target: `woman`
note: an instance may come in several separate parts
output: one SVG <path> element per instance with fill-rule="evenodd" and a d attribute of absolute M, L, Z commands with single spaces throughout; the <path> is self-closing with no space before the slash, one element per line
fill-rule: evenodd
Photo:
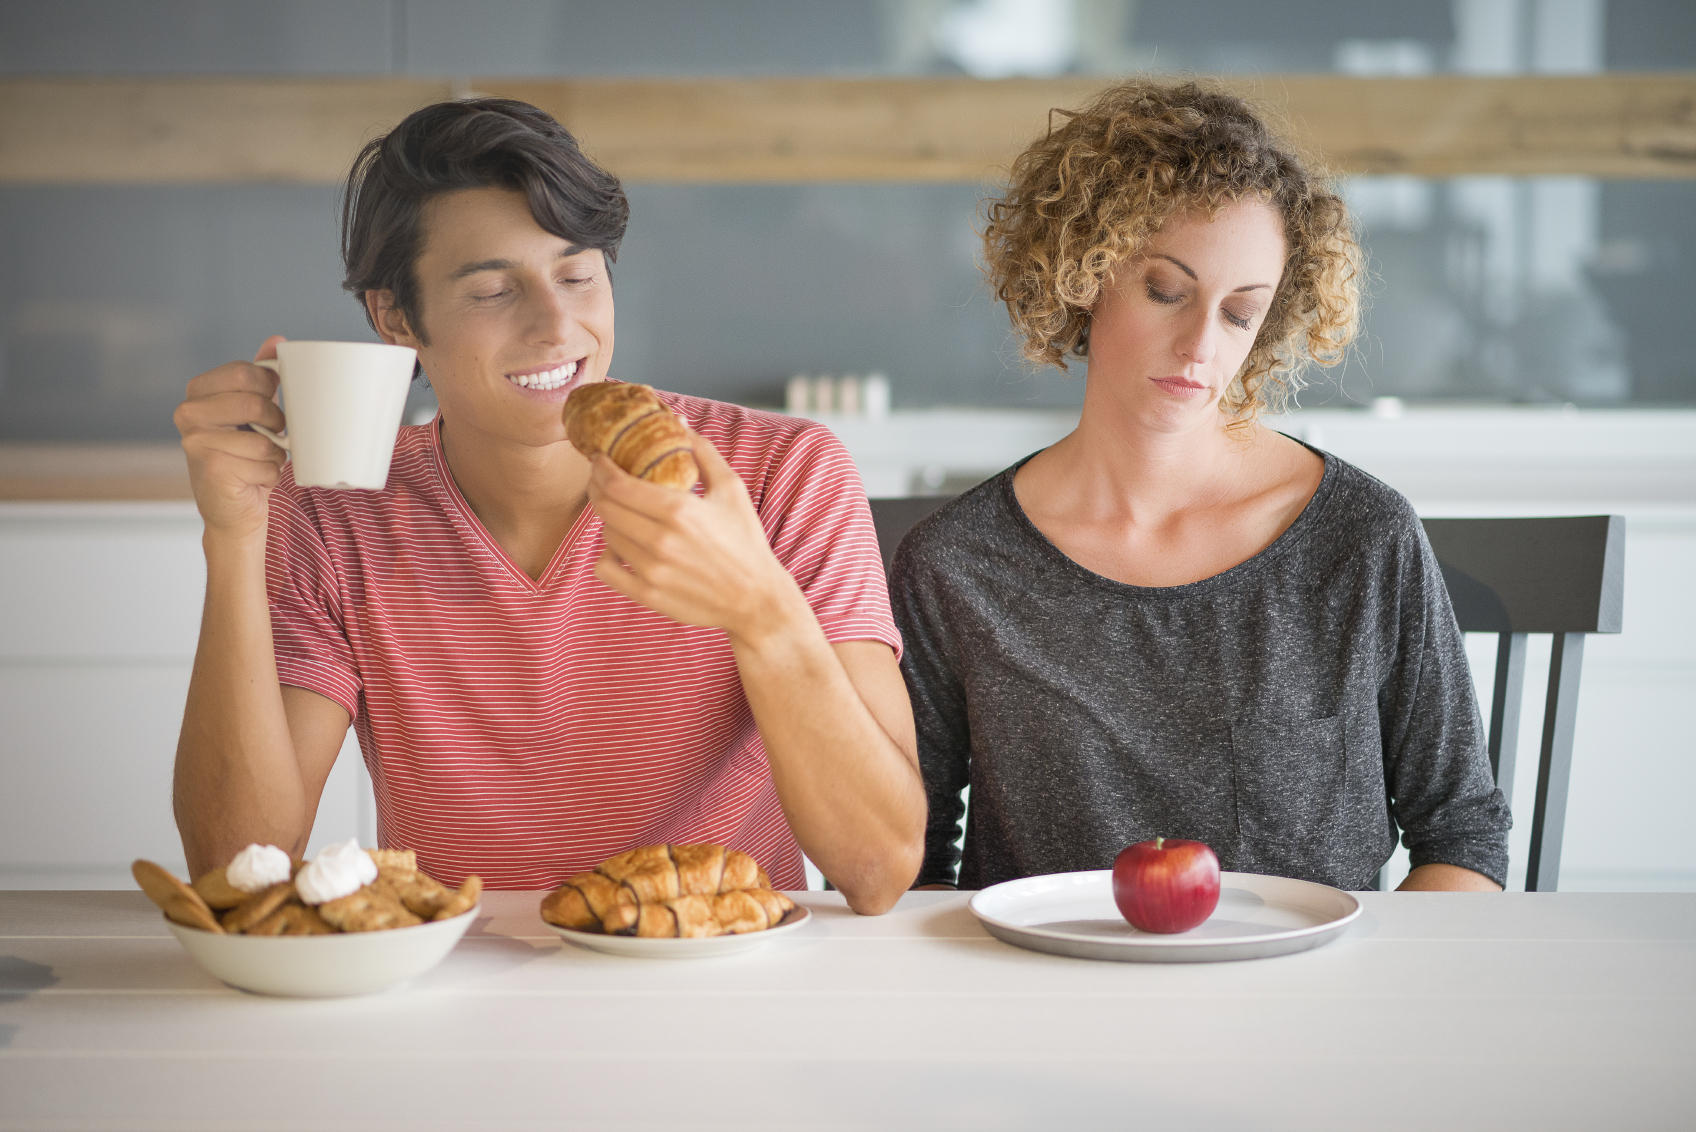
<path fill-rule="evenodd" d="M 931 813 L 920 883 L 976 888 L 1022 876 L 1107 867 L 1125 844 L 1159 835 L 1208 841 L 1226 869 L 1299 877 L 1348 888 L 1368 887 L 1403 832 L 1414 867 L 1402 888 L 1498 890 L 1506 872 L 1507 805 L 1492 783 L 1461 637 L 1419 519 L 1403 496 L 1347 463 L 1263 426 L 1258 413 L 1285 404 L 1305 363 L 1335 364 L 1355 334 L 1361 259 L 1343 202 L 1294 158 L 1239 99 L 1190 85 L 1125 82 L 1055 126 L 1015 161 L 1007 193 L 988 208 L 987 269 L 1033 362 L 1086 362 L 1084 405 L 1075 431 L 957 499 L 910 532 L 894 559 L 892 582 Z M 955 848 L 970 786 L 963 854 Z"/>

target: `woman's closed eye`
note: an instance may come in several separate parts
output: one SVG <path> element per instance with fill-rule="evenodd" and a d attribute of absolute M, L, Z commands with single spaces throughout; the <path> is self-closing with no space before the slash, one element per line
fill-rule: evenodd
<path fill-rule="evenodd" d="M 1152 301 L 1165 305 L 1173 305 L 1181 302 L 1183 298 L 1182 294 L 1164 292 L 1152 282 L 1146 282 L 1145 287 L 1148 298 Z"/>
<path fill-rule="evenodd" d="M 1255 316 L 1255 311 L 1239 312 L 1227 307 L 1222 309 L 1222 313 L 1228 322 L 1242 329 L 1249 329 Z"/>
<path fill-rule="evenodd" d="M 1228 307 L 1221 307 L 1221 313 L 1228 322 L 1240 329 L 1250 329 L 1258 312 L 1252 309 L 1246 310 L 1239 310 Z M 1175 305 L 1182 302 L 1185 298 L 1184 294 L 1164 291 L 1149 280 L 1145 285 L 1146 294 L 1151 301 L 1164 305 Z"/>

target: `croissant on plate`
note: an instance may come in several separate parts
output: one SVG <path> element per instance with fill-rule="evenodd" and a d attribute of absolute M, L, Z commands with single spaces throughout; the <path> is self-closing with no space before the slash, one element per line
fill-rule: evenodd
<path fill-rule="evenodd" d="M 647 937 L 699 938 L 761 930 L 777 925 L 795 905 L 786 895 L 771 889 L 769 877 L 747 853 L 713 844 L 648 845 L 617 855 L 590 872 L 571 877 L 541 901 L 541 916 L 549 922 L 575 930 Z"/>
<path fill-rule="evenodd" d="M 683 423 L 663 404 L 648 385 L 603 381 L 578 387 L 568 397 L 563 410 L 569 442 L 587 457 L 603 452 L 629 474 L 654 483 L 687 491 L 698 481 L 699 473 L 690 438 Z"/>

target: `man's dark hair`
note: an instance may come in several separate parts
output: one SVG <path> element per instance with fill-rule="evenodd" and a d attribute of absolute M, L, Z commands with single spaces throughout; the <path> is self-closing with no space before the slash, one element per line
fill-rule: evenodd
<path fill-rule="evenodd" d="M 496 187 L 523 191 L 539 227 L 582 248 L 601 250 L 609 262 L 614 261 L 628 221 L 628 205 L 619 180 L 584 156 L 575 138 L 547 113 L 519 100 L 484 98 L 437 103 L 411 113 L 389 133 L 367 144 L 354 161 L 343 193 L 341 235 L 346 287 L 365 306 L 366 291 L 389 290 L 415 335 L 426 338 L 419 317 L 415 265 L 422 243 L 421 219 L 426 202 L 439 194 L 466 189 Z"/>

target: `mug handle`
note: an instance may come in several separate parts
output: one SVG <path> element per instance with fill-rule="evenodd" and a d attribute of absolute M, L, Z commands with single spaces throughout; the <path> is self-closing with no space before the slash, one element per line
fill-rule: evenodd
<path fill-rule="evenodd" d="M 284 433 L 277 433 L 262 425 L 255 423 L 249 423 L 246 427 L 264 436 L 286 451 L 291 451 L 288 436 Z M 280 363 L 276 358 L 257 360 L 251 364 L 260 366 L 280 375 Z"/>

